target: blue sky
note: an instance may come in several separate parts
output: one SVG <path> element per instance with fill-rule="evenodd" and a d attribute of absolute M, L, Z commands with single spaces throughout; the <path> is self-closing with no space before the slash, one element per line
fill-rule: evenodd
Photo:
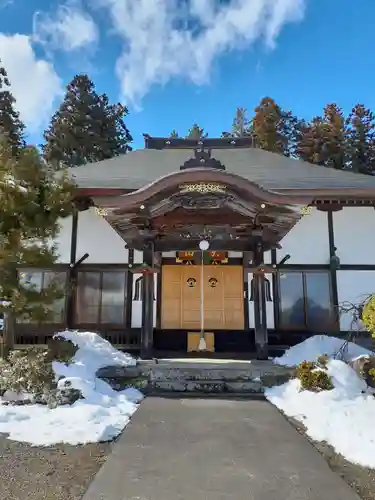
<path fill-rule="evenodd" d="M 363 0 L 357 3 L 347 0 L 70 0 L 0 0 L 0 56 L 8 71 L 21 115 L 28 127 L 30 142 L 40 142 L 42 132 L 61 99 L 65 85 L 77 72 L 88 72 L 96 84 L 98 91 L 107 93 L 112 101 L 120 100 L 128 105 L 130 112 L 127 122 L 137 148 L 143 145 L 142 133 L 163 136 L 175 129 L 182 134 L 196 121 L 213 137 L 231 126 L 236 107 L 246 107 L 250 114 L 262 97 L 271 96 L 284 108 L 306 118 L 319 114 L 326 103 L 337 102 L 347 113 L 355 103 L 360 102 L 375 110 L 373 36 L 375 21 L 375 1 Z"/>

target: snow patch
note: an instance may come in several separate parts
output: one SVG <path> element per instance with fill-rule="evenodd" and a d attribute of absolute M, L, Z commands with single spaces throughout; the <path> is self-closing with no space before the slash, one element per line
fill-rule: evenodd
<path fill-rule="evenodd" d="M 330 359 L 327 364 L 327 372 L 332 379 L 334 389 L 329 391 L 315 392 L 301 389 L 301 385 L 299 379 L 294 379 L 280 386 L 265 389 L 265 395 L 268 400 L 287 415 L 302 423 L 308 436 L 315 441 L 325 441 L 350 462 L 366 467 L 375 468 L 375 428 L 374 424 L 375 406 L 375 399 L 367 385 L 350 366 L 341 360 Z M 282 357 L 275 360 L 276 363 L 289 366 L 294 366 L 305 360 L 314 361 L 319 355 L 326 354 L 332 357 L 342 345 L 343 340 L 322 335 L 313 337 L 289 349 Z M 348 358 L 372 355 L 373 353 L 349 342 L 347 354 Z"/>
<path fill-rule="evenodd" d="M 65 443 L 75 445 L 111 440 L 118 436 L 127 424 L 138 407 L 138 403 L 143 399 L 143 395 L 136 389 L 129 389 L 119 392 L 114 391 L 106 382 L 97 378 L 95 374 L 98 369 L 107 366 L 136 366 L 136 360 L 132 357 L 115 349 L 110 343 L 95 333 L 91 332 L 65 331 L 55 334 L 71 341 L 78 346 L 78 350 L 72 361 L 68 365 L 58 362 L 53 362 L 53 369 L 57 378 L 64 377 L 59 380 L 58 384 L 62 389 L 68 385 L 81 391 L 85 399 L 79 400 L 72 405 L 66 405 L 51 409 L 43 405 L 12 406 L 7 404 L 8 400 L 22 399 L 22 396 L 12 397 L 8 392 L 0 401 L 0 433 L 6 433 L 10 439 L 29 443 L 35 446 L 47 446 L 59 443 Z"/>
<path fill-rule="evenodd" d="M 321 355 L 327 354 L 329 358 L 333 358 L 344 344 L 345 340 L 325 335 L 316 335 L 292 347 L 285 352 L 283 356 L 274 359 L 273 362 L 280 365 L 291 367 L 295 366 L 304 361 L 314 361 Z M 349 341 L 345 355 L 348 360 L 363 355 L 374 355 L 371 351 Z"/>

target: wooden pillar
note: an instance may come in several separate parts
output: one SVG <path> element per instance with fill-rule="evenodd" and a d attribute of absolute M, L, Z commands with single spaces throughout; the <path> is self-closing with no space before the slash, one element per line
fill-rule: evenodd
<path fill-rule="evenodd" d="M 72 329 L 74 321 L 74 306 L 75 290 L 77 274 L 77 271 L 75 266 L 77 257 L 77 247 L 78 225 L 78 219 L 79 213 L 77 209 L 75 209 L 72 218 L 71 247 L 70 250 L 70 259 L 68 277 L 67 305 L 66 314 L 66 325 L 68 329 Z"/>
<path fill-rule="evenodd" d="M 141 356 L 144 358 L 151 358 L 153 353 L 153 305 L 154 299 L 154 274 L 143 274 L 142 299 L 142 318 L 141 341 Z M 153 251 L 151 247 L 149 247 L 143 251 L 143 261 L 147 264 L 151 266 L 153 265 Z"/>
<path fill-rule="evenodd" d="M 265 278 L 264 273 L 254 273 L 254 310 L 255 332 L 255 341 L 257 358 L 261 360 L 268 360 L 268 337 L 267 326 Z M 253 264 L 256 266 L 263 264 L 264 257 L 263 254 L 263 247 L 262 242 L 258 242 L 255 247 L 254 252 Z"/>
<path fill-rule="evenodd" d="M 340 330 L 340 320 L 339 309 L 338 292 L 337 273 L 337 269 L 332 264 L 332 258 L 336 256 L 336 251 L 334 234 L 333 217 L 333 211 L 327 211 L 328 231 L 329 244 L 330 258 L 330 275 L 332 294 L 332 299 L 334 310 L 334 327 L 332 333 L 334 333 Z"/>
<path fill-rule="evenodd" d="M 132 318 L 133 296 L 132 298 L 133 290 L 133 279 L 134 275 L 128 268 L 127 275 L 127 282 L 126 301 L 125 322 L 125 326 L 127 330 L 131 329 L 132 322 Z M 133 266 L 134 262 L 134 249 L 130 248 L 128 250 L 128 264 Z"/>

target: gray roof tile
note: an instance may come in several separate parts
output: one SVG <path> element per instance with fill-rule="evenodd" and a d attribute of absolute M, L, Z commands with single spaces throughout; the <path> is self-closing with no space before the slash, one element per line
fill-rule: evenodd
<path fill-rule="evenodd" d="M 212 156 L 219 160 L 226 167 L 226 171 L 237 174 L 267 189 L 275 190 L 282 189 L 301 189 L 352 188 L 375 189 L 375 177 L 327 168 L 288 158 L 259 149 L 251 148 L 232 148 L 230 149 L 216 149 L 212 151 Z M 161 177 L 174 172 L 178 172 L 185 161 L 194 156 L 194 149 L 166 149 L 162 150 L 144 149 L 139 149 L 118 157 L 69 169 L 79 187 L 86 188 L 109 188 L 138 189 Z"/>

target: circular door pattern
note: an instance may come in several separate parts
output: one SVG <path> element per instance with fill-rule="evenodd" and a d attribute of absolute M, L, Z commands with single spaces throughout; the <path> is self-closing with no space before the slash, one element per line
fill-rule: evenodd
<path fill-rule="evenodd" d="M 187 281 L 186 281 L 189 287 L 194 287 L 196 284 L 196 279 L 191 277 L 192 278 L 188 278 Z"/>
<path fill-rule="evenodd" d="M 217 285 L 218 281 L 217 279 L 212 277 L 208 281 L 210 287 L 215 288 Z"/>

